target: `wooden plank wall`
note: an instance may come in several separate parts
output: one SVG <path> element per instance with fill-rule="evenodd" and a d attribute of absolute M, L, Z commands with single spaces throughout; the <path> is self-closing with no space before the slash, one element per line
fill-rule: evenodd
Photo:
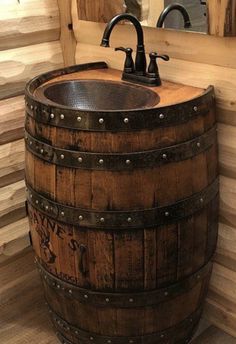
<path fill-rule="evenodd" d="M 38 74 L 63 66 L 63 59 L 60 41 L 60 18 L 57 0 L 0 0 L 0 7 L 0 262 L 8 257 L 13 255 L 29 245 L 28 232 L 28 224 L 25 211 L 24 158 L 23 128 L 24 124 L 24 103 L 23 94 L 26 81 Z"/>
<path fill-rule="evenodd" d="M 144 28 L 147 53 L 154 50 L 162 54 L 169 54 L 172 59 L 168 62 L 160 62 L 160 71 L 162 78 L 172 81 L 199 87 L 206 87 L 210 84 L 215 85 L 218 121 L 220 170 L 221 176 L 221 194 L 220 227 L 218 246 L 214 271 L 211 283 L 211 287 L 204 315 L 215 324 L 236 337 L 236 210 L 236 58 L 236 37 L 224 38 L 193 33 L 177 32 L 159 29 Z M 100 42 L 105 26 L 101 23 L 78 21 L 77 13 L 73 12 L 73 24 L 75 31 L 75 37 L 77 41 L 76 54 L 76 62 L 81 63 L 91 61 L 100 61 L 105 60 L 111 67 L 123 70 L 124 55 L 114 51 L 114 47 L 120 46 L 136 48 L 136 35 L 134 29 L 129 25 L 121 25 L 115 28 L 111 36 L 111 48 L 100 47 Z"/>

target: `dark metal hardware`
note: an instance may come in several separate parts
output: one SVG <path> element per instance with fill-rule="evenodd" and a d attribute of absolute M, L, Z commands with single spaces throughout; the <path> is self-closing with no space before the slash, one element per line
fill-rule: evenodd
<path fill-rule="evenodd" d="M 157 58 L 163 59 L 165 61 L 169 61 L 169 56 L 167 55 L 157 55 L 159 54 L 155 52 L 151 52 L 149 55 L 150 59 L 150 63 L 148 69 L 148 75 L 149 77 L 154 79 L 156 84 L 156 85 L 160 86 L 161 85 L 161 81 L 159 73 L 159 71 L 157 63 Z"/>
<path fill-rule="evenodd" d="M 170 300 L 184 293 L 194 287 L 199 283 L 208 278 L 212 270 L 212 262 L 209 262 L 200 269 L 191 275 L 177 282 L 166 287 L 153 290 L 152 291 L 117 293 L 102 292 L 89 289 L 82 288 L 71 283 L 69 283 L 58 278 L 49 272 L 43 267 L 42 262 L 39 263 L 39 258 L 36 258 L 38 269 L 42 279 L 48 286 L 59 293 L 64 295 L 69 298 L 73 298 L 73 300 L 77 300 L 82 303 L 95 305 L 99 307 L 113 307 L 124 308 L 147 307 L 151 307 L 159 304 L 165 301 Z"/>
<path fill-rule="evenodd" d="M 80 169 L 97 170 L 109 170 L 118 171 L 131 170 L 141 168 L 150 168 L 174 162 L 182 161 L 193 157 L 209 149 L 216 141 L 216 125 L 203 134 L 191 140 L 174 145 L 154 150 L 126 153 L 94 153 L 75 150 L 70 150 L 58 148 L 48 144 L 32 136 L 26 131 L 25 140 L 27 150 L 43 160 L 57 165 L 62 166 Z"/>
<path fill-rule="evenodd" d="M 79 328 L 74 326 L 63 319 L 59 315 L 54 312 L 52 308 L 48 305 L 50 315 L 54 326 L 58 332 L 57 333 L 58 339 L 64 344 L 74 344 L 64 336 L 69 335 L 70 339 L 72 336 L 76 338 L 76 343 L 80 342 L 86 344 L 90 343 L 101 344 L 107 343 L 118 344 L 125 344 L 129 343 L 136 344 L 164 344 L 169 343 L 174 338 L 182 337 L 182 333 L 188 329 L 188 336 L 190 337 L 194 329 L 198 323 L 203 309 L 202 305 L 196 310 L 186 318 L 171 328 L 155 333 L 151 333 L 146 335 L 138 336 L 103 336 L 96 333 L 90 332 L 85 331 Z M 180 341 L 176 342 L 177 344 L 184 343 L 188 343 L 190 339 L 188 340 Z"/>
<path fill-rule="evenodd" d="M 150 75 L 146 71 L 146 60 L 142 27 L 140 23 L 136 17 L 130 14 L 120 14 L 111 19 L 106 28 L 102 39 L 101 46 L 105 47 L 109 47 L 109 41 L 110 35 L 115 25 L 120 21 L 125 19 L 131 21 L 136 28 L 137 36 L 137 50 L 135 62 L 135 66 L 136 67 L 132 68 L 132 52 L 129 47 L 128 50 L 124 48 L 119 48 L 114 50 L 121 50 L 126 52 L 126 58 L 125 65 L 122 77 L 122 79 L 131 82 L 152 86 L 160 86 L 160 78 L 156 78 Z"/>
<path fill-rule="evenodd" d="M 174 10 L 178 10 L 182 15 L 184 20 L 184 28 L 189 28 L 191 27 L 191 23 L 189 15 L 185 7 L 182 5 L 178 3 L 174 3 L 169 5 L 161 12 L 157 22 L 156 27 L 161 28 L 162 28 L 163 25 L 166 18 L 168 14 Z"/>
<path fill-rule="evenodd" d="M 218 196 L 219 186 L 218 177 L 215 181 L 200 192 L 194 194 L 187 198 L 180 200 L 175 203 L 169 205 L 139 210 L 119 211 L 99 211 L 89 210 L 82 208 L 68 206 L 57 202 L 35 191 L 27 184 L 27 197 L 28 201 L 31 206 L 53 219 L 57 221 L 85 228 L 110 229 L 124 230 L 133 229 L 153 228 L 165 224 L 176 222 L 182 219 L 190 216 L 204 208 L 210 202 Z"/>
<path fill-rule="evenodd" d="M 124 67 L 124 72 L 127 73 L 133 73 L 135 69 L 134 68 L 134 64 L 132 56 L 133 49 L 131 48 L 118 47 L 114 49 L 116 50 L 114 51 L 122 51 L 126 53 L 126 57 Z"/>
<path fill-rule="evenodd" d="M 109 47 L 109 43 L 110 35 L 115 25 L 119 22 L 123 20 L 127 20 L 131 22 L 134 26 L 136 30 L 137 34 L 137 52 L 135 62 L 135 70 L 137 74 L 141 75 L 145 75 L 146 69 L 146 60 L 144 43 L 143 34 L 143 30 L 141 24 L 136 17 L 130 14 L 119 14 L 111 19 L 111 20 L 107 25 L 102 38 L 101 46 L 105 47 Z"/>

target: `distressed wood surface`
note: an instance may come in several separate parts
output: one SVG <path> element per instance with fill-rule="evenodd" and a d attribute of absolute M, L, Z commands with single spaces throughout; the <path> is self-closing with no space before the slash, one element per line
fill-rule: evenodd
<path fill-rule="evenodd" d="M 36 210 L 29 199 L 29 212 L 30 226 L 33 244 L 37 257 L 46 270 L 57 276 L 60 280 L 69 282 L 91 291 L 105 291 L 110 293 L 127 292 L 131 293 L 147 291 L 168 286 L 185 278 L 188 279 L 210 260 L 215 249 L 217 228 L 217 200 L 213 199 L 200 211 L 186 218 L 177 220 L 173 223 L 159 226 L 152 229 L 97 230 L 92 228 L 85 230 L 80 226 L 68 225 L 66 220 L 60 223 L 40 210 Z M 37 192 L 43 193 L 59 203 L 96 211 L 146 209 L 158 206 L 170 205 L 203 190 L 215 180 L 218 174 L 215 142 L 212 147 L 190 159 L 176 161 L 169 165 L 120 171 L 74 169 L 53 164 L 33 155 L 27 147 L 26 154 L 26 183 Z M 75 298 L 66 299 L 55 289 L 44 284 L 45 292 L 53 310 L 68 322 L 89 332 L 110 336 L 138 336 L 163 331 L 174 326 L 194 312 L 201 306 L 208 286 L 209 275 L 197 281 L 193 287 L 187 287 L 184 292 L 172 299 L 167 297 L 165 301 L 157 305 L 127 309 L 123 307 L 114 307 L 111 302 L 109 308 L 94 307 Z M 57 128 L 40 123 L 28 116 L 26 122 L 26 130 L 34 137 L 40 136 L 40 140 L 45 140 L 53 146 L 59 146 L 65 149 L 74 149 L 79 146 L 82 151 L 115 153 L 120 152 L 134 152 L 174 145 L 178 142 L 185 142 L 202 135 L 215 125 L 215 110 L 210 104 L 205 116 L 197 116 L 182 125 L 128 132 L 94 132 Z M 151 88 L 161 96 L 160 106 L 179 103 L 203 95 L 204 89 L 165 82 L 161 87 Z M 105 78 L 111 80 L 120 80 L 121 73 L 110 69 L 86 71 L 68 76 L 71 78 Z M 191 326 L 181 333 L 174 329 L 176 337 L 182 340 L 187 338 L 192 330 Z M 67 75 L 53 80 L 66 80 Z M 73 314 L 69 311 L 73 304 Z M 71 333 L 66 334 L 71 341 Z M 81 253 L 81 244 L 85 251 Z"/>
<path fill-rule="evenodd" d="M 58 6 L 56 0 L 41 0 L 40 2 L 36 0 L 23 0 L 19 1 L 15 0 L 1 0 L 0 5 L 0 51 L 39 43 L 57 40 L 59 39 L 60 30 Z"/>
<path fill-rule="evenodd" d="M 0 271 L 1 279 L 0 290 L 1 304 L 0 308 L 1 312 L 0 325 L 0 342 L 6 344 L 27 344 L 36 342 L 40 344 L 60 344 L 50 323 L 47 309 L 45 305 L 40 281 L 38 273 L 33 262 L 33 253 L 31 249 L 27 249 L 17 255 L 6 260 L 0 264 Z M 222 331 L 212 326 L 203 319 L 199 327 L 198 332 L 191 344 L 236 344 L 236 339 L 228 335 Z M 206 311 L 210 306 L 206 305 Z"/>
<path fill-rule="evenodd" d="M 24 119 L 25 113 L 24 109 L 25 105 L 23 96 L 19 96 L 0 101 L 0 144 L 8 143 L 23 138 L 24 134 Z"/>
<path fill-rule="evenodd" d="M 26 216 L 25 205 L 25 184 L 23 180 L 15 183 L 1 188 L 0 197 L 0 228 L 4 226 L 20 219 Z"/>
<path fill-rule="evenodd" d="M 47 71 L 59 68 L 63 66 L 62 52 L 59 40 L 54 42 L 48 42 L 35 45 L 2 51 L 0 55 L 0 99 L 2 99 L 18 95 L 24 92 L 25 83 L 30 79 L 37 75 Z"/>

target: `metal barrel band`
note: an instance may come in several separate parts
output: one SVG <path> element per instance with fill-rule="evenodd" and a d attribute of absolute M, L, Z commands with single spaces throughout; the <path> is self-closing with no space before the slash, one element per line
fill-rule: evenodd
<path fill-rule="evenodd" d="M 202 305 L 196 311 L 191 314 L 186 318 L 171 328 L 155 333 L 145 335 L 135 336 L 104 336 L 94 333 L 85 331 L 73 326 L 59 316 L 49 307 L 49 311 L 53 324 L 58 332 L 57 334 L 61 341 L 65 343 L 73 343 L 64 336 L 67 335 L 78 340 L 81 340 L 86 343 L 107 344 L 105 343 L 114 344 L 145 344 L 166 343 L 168 340 L 175 338 L 183 332 L 187 330 L 188 338 L 198 322 L 202 312 Z"/>
<path fill-rule="evenodd" d="M 167 206 L 152 208 L 141 210 L 119 211 L 96 211 L 68 206 L 58 203 L 33 190 L 28 184 L 26 193 L 28 202 L 32 207 L 57 221 L 85 228 L 109 229 L 115 229 L 119 230 L 151 228 L 161 225 L 175 222 L 188 217 L 201 210 L 217 196 L 219 189 L 219 182 L 218 177 L 214 182 L 198 193 L 196 193 L 189 197 Z"/>
<path fill-rule="evenodd" d="M 41 101 L 31 100 L 26 97 L 26 113 L 37 121 L 37 122 L 61 128 L 83 130 L 83 131 L 120 132 L 147 130 L 163 127 L 179 125 L 187 122 L 197 117 L 206 115 L 209 113 L 209 109 L 213 107 L 213 89 L 211 86 L 203 95 L 193 100 L 180 104 L 146 110 L 114 112 L 103 112 L 71 110 L 65 108 L 55 107 L 51 105 L 44 105 Z"/>
<path fill-rule="evenodd" d="M 62 149 L 54 147 L 37 139 L 26 132 L 25 137 L 26 146 L 29 151 L 41 159 L 48 162 L 61 166 L 78 169 L 101 170 L 109 170 L 116 171 L 131 170 L 141 168 L 151 168 L 169 163 L 181 161 L 192 158 L 197 155 L 209 149 L 216 141 L 216 125 L 202 135 L 197 137 L 192 140 L 181 143 L 176 145 L 154 150 L 131 153 L 121 153 L 123 154 L 113 153 L 108 154 L 102 153 L 93 153 Z"/>
<path fill-rule="evenodd" d="M 38 269 L 44 283 L 45 283 L 56 292 L 74 300 L 77 300 L 82 303 L 95 305 L 102 307 L 135 308 L 140 307 L 151 307 L 167 301 L 188 291 L 208 277 L 212 269 L 212 263 L 210 262 L 205 265 L 195 273 L 188 277 L 176 283 L 164 288 L 160 288 L 152 291 L 137 292 L 129 293 L 118 293 L 98 292 L 76 286 L 75 285 L 62 280 L 50 273 L 38 262 L 37 263 Z"/>
<path fill-rule="evenodd" d="M 107 64 L 104 62 L 83 64 L 45 73 L 34 79 L 27 84 L 25 93 L 26 109 L 27 113 L 38 122 L 58 127 L 72 129 L 76 129 L 88 131 L 128 131 L 150 129 L 158 127 L 163 127 L 177 125 L 184 123 L 198 116 L 203 116 L 207 114 L 214 103 L 214 90 L 212 86 L 207 89 L 201 96 L 182 103 L 158 108 L 124 111 L 106 111 L 102 112 L 92 111 L 82 111 L 78 109 L 69 109 L 64 106 L 55 105 L 49 102 L 38 101 L 34 95 L 36 89 L 46 82 L 58 77 L 76 72 L 95 69 L 107 68 Z M 98 121 L 102 118 L 103 121 Z"/>

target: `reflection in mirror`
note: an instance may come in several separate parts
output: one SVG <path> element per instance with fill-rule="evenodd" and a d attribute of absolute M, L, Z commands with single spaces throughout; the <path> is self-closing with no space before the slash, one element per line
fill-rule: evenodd
<path fill-rule="evenodd" d="M 127 8 L 126 11 L 133 14 L 141 21 L 144 26 L 155 27 L 160 27 L 178 30 L 186 30 L 191 31 L 202 32 L 206 33 L 208 28 L 207 22 L 206 7 L 206 1 L 202 0 L 124 0 Z"/>

